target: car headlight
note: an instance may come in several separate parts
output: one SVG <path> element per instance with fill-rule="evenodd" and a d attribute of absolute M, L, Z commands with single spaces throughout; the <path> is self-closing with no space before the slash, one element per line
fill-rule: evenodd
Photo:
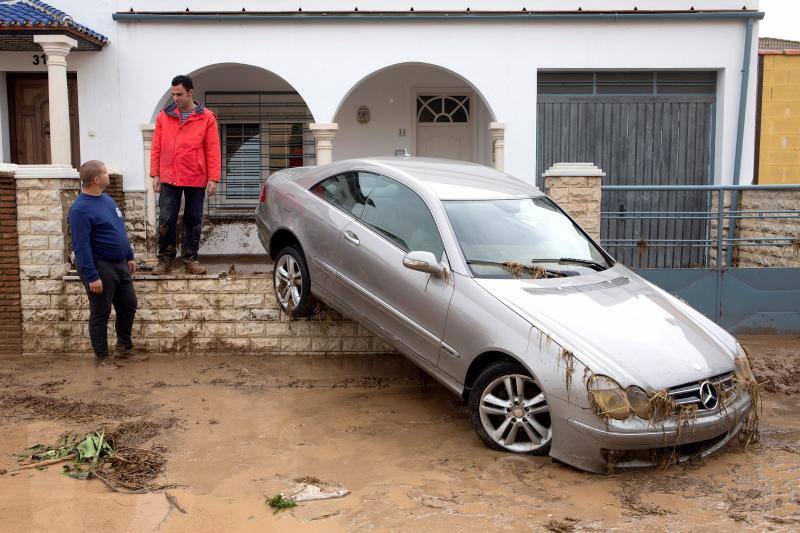
<path fill-rule="evenodd" d="M 634 414 L 639 417 L 646 420 L 651 418 L 652 414 L 652 407 L 649 396 L 647 394 L 641 387 L 631 385 L 627 388 L 626 393 L 628 402 Z"/>
<path fill-rule="evenodd" d="M 596 413 L 602 418 L 610 418 L 618 420 L 624 420 L 630 417 L 631 413 L 631 407 L 625 392 L 618 383 L 609 377 L 601 375 L 594 375 L 588 381 L 587 386 L 590 402 Z"/>
<path fill-rule="evenodd" d="M 755 380 L 749 363 L 749 357 L 741 344 L 737 343 L 737 356 L 735 360 L 735 371 L 737 376 L 740 380 L 747 381 Z"/>

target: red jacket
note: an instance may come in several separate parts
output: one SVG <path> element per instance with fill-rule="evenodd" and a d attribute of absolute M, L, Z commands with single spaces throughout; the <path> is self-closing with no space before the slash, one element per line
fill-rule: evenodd
<path fill-rule="evenodd" d="M 221 174 L 221 157 L 219 133 L 215 114 L 198 103 L 193 113 L 181 124 L 177 106 L 173 103 L 163 109 L 157 117 L 151 150 L 150 175 L 160 177 L 160 182 L 176 186 L 205 187 L 209 180 L 219 182 Z"/>

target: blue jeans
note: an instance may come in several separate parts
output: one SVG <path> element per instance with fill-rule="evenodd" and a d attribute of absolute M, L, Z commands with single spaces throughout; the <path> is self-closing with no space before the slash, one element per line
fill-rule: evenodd
<path fill-rule="evenodd" d="M 158 261 L 173 261 L 177 254 L 176 243 L 177 239 L 176 230 L 178 215 L 180 208 L 182 195 L 185 200 L 183 219 L 183 233 L 181 249 L 182 260 L 187 263 L 198 260 L 198 252 L 202 228 L 205 193 L 205 187 L 184 187 L 162 184 L 159 199 L 160 212 L 159 216 Z"/>

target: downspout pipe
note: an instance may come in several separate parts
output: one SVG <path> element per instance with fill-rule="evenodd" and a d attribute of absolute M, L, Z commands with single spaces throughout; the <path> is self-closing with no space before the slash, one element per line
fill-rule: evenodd
<path fill-rule="evenodd" d="M 752 48 L 753 26 L 753 18 L 747 18 L 745 25 L 745 32 L 744 53 L 741 80 L 738 123 L 733 178 L 733 185 L 740 185 L 744 134 L 747 106 Z M 728 220 L 728 232 L 729 242 L 726 253 L 726 266 L 732 266 L 734 248 L 732 239 L 737 235 L 737 220 L 732 213 Z M 733 213 L 738 210 L 739 196 L 739 190 L 732 191 L 730 212 Z"/>
<path fill-rule="evenodd" d="M 733 181 L 734 185 L 740 185 L 742 157 L 744 134 L 747 106 L 752 48 L 753 24 L 753 19 L 749 17 L 746 21 L 746 27 L 744 47 L 744 52 L 741 81 L 737 135 L 735 158 Z"/>

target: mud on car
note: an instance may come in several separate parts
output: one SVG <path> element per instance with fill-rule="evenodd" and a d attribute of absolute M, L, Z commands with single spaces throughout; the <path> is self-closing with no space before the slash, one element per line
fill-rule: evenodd
<path fill-rule="evenodd" d="M 405 157 L 348 160 L 317 167 L 289 169 L 275 173 L 265 182 L 255 215 L 260 239 L 274 262 L 275 297 L 284 312 L 297 319 L 314 314 L 320 300 L 373 331 L 468 403 L 473 428 L 488 447 L 514 453 L 547 455 L 584 470 L 604 473 L 609 467 L 644 466 L 711 454 L 743 431 L 753 431 L 755 385 L 744 350 L 731 335 L 687 305 L 616 262 L 554 202 L 536 188 L 513 177 L 473 163 Z"/>

